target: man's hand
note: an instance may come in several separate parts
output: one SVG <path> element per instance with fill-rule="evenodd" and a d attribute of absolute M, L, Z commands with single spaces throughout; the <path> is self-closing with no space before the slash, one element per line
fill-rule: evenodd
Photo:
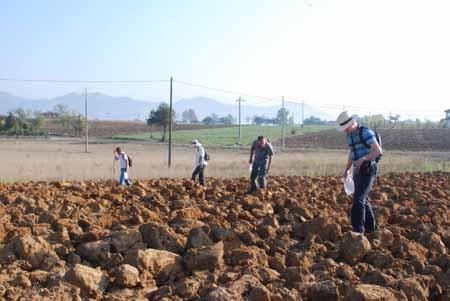
<path fill-rule="evenodd" d="M 267 166 L 266 173 L 267 174 L 269 174 L 270 170 L 270 165 L 268 168 Z"/>
<path fill-rule="evenodd" d="M 358 168 L 358 170 L 365 161 L 366 161 L 366 157 L 365 156 L 361 158 L 356 161 L 355 161 L 354 165 L 355 163 L 356 168 Z"/>
<path fill-rule="evenodd" d="M 345 180 L 347 178 L 349 173 L 349 169 L 344 169 L 346 170 L 342 173 L 342 176 Z"/>

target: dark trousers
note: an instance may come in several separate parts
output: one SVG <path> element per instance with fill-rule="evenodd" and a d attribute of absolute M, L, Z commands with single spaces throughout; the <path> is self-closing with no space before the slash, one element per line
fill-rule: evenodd
<path fill-rule="evenodd" d="M 373 232 L 376 228 L 376 222 L 374 214 L 371 206 L 369 202 L 368 196 L 377 177 L 377 166 L 375 165 L 373 170 L 368 174 L 355 173 L 354 177 L 355 191 L 353 197 L 353 205 L 351 211 L 351 220 L 354 233 L 355 232 L 363 233 L 366 232 Z"/>
<path fill-rule="evenodd" d="M 205 181 L 204 174 L 205 166 L 202 166 L 200 165 L 196 167 L 192 175 L 192 180 L 195 181 L 197 174 L 199 178 L 200 185 L 205 186 Z"/>
<path fill-rule="evenodd" d="M 250 178 L 251 184 L 251 188 L 249 188 L 253 191 L 257 190 L 256 178 L 258 181 L 259 187 L 262 188 L 266 188 L 265 178 L 266 172 L 266 168 L 267 162 L 265 161 L 254 161 L 252 167 L 251 175 Z"/>

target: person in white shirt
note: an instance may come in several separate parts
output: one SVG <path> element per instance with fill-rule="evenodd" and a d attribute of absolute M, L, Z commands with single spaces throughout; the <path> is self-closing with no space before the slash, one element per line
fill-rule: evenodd
<path fill-rule="evenodd" d="M 127 173 L 128 168 L 129 164 L 129 159 L 126 153 L 122 151 L 120 147 L 117 147 L 113 152 L 115 160 L 120 162 L 120 170 L 119 185 L 123 185 L 124 183 L 128 186 L 131 186 L 131 181 L 128 176 Z"/>
<path fill-rule="evenodd" d="M 200 144 L 198 140 L 192 140 L 191 145 L 196 148 L 195 163 L 195 168 L 192 175 L 192 179 L 194 182 L 198 174 L 200 185 L 205 186 L 205 180 L 204 173 L 207 163 L 208 165 L 206 158 L 206 152 L 203 146 Z"/>

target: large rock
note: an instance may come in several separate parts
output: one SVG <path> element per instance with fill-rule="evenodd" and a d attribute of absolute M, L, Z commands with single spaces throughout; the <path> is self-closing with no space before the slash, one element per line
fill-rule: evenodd
<path fill-rule="evenodd" d="M 107 259 L 108 255 L 110 252 L 110 247 L 111 245 L 110 240 L 98 240 L 100 241 L 95 241 L 83 243 L 77 247 L 77 253 L 82 257 L 94 264 L 100 264 Z"/>
<path fill-rule="evenodd" d="M 202 227 L 196 227 L 198 228 L 193 228 L 189 233 L 186 245 L 186 249 L 204 247 L 204 246 L 208 246 L 213 244 L 213 242 L 209 237 L 204 231 Z"/>
<path fill-rule="evenodd" d="M 340 256 L 343 260 L 352 265 L 353 265 L 361 261 L 364 257 L 371 249 L 370 243 L 367 238 L 363 235 L 359 233 L 353 232 L 349 232 L 345 233 L 339 246 L 339 250 Z"/>
<path fill-rule="evenodd" d="M 179 254 L 184 254 L 184 243 L 181 236 L 173 231 L 170 227 L 151 222 L 140 226 L 139 230 L 141 233 L 143 241 L 151 248 L 160 250 L 164 250 Z"/>
<path fill-rule="evenodd" d="M 184 257 L 184 262 L 188 270 L 192 271 L 197 270 L 207 270 L 222 269 L 224 262 L 223 258 L 224 252 L 224 245 L 222 241 L 210 246 L 199 248 L 192 248 L 187 251 Z"/>
<path fill-rule="evenodd" d="M 301 223 L 296 224 L 293 229 L 293 236 L 297 238 L 303 239 L 315 235 L 320 236 L 323 240 L 336 241 L 342 236 L 342 231 L 340 225 L 334 221 L 332 218 L 318 217 L 308 221 Z"/>
<path fill-rule="evenodd" d="M 407 301 L 407 298 L 402 294 L 386 288 L 379 286 L 375 285 L 363 284 L 359 284 L 349 290 L 349 291 L 345 297 L 344 301 Z"/>
<path fill-rule="evenodd" d="M 226 289 L 222 287 L 219 287 L 209 292 L 206 297 L 206 301 L 229 301 L 231 300 L 236 301 L 240 301 L 243 299 L 242 298 L 237 296 Z"/>
<path fill-rule="evenodd" d="M 111 236 L 111 244 L 116 252 L 118 252 L 122 253 L 128 250 L 138 243 L 142 241 L 142 237 L 141 232 L 135 229 L 131 229 L 129 230 L 120 231 L 114 232 Z"/>
<path fill-rule="evenodd" d="M 339 291 L 335 284 L 331 281 L 325 281 L 323 282 L 319 282 L 315 283 L 311 286 L 309 294 L 312 301 L 319 301 L 323 300 L 332 301 L 337 301 L 341 300 L 340 297 Z"/>
<path fill-rule="evenodd" d="M 64 279 L 68 282 L 80 288 L 81 292 L 84 296 L 101 295 L 104 291 L 108 283 L 108 278 L 101 270 L 92 268 L 79 264 L 77 264 L 65 274 Z"/>
<path fill-rule="evenodd" d="M 30 235 L 26 234 L 21 236 L 16 237 L 10 244 L 17 258 L 27 261 L 34 268 L 49 269 L 58 262 L 59 258 L 55 252 L 51 250 L 47 242 L 41 238 L 36 238 Z"/>
<path fill-rule="evenodd" d="M 125 288 L 129 288 L 134 287 L 140 282 L 139 272 L 137 268 L 128 264 L 122 264 L 118 269 L 115 274 L 115 283 L 120 286 Z"/>
<path fill-rule="evenodd" d="M 155 279 L 163 280 L 182 271 L 182 258 L 180 255 L 167 251 L 152 249 L 148 249 L 144 250 L 131 250 L 125 254 L 124 262 L 133 266 L 137 268 L 142 272 L 149 272 L 153 275 Z"/>

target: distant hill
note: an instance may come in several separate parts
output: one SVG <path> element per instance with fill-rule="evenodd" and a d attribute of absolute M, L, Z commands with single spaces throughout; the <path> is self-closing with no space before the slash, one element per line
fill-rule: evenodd
<path fill-rule="evenodd" d="M 158 106 L 159 102 L 154 101 L 152 102 L 134 99 L 127 97 L 116 97 L 98 93 L 92 93 L 88 95 L 88 106 L 89 116 L 91 119 L 108 120 L 133 120 L 137 119 L 144 120 L 150 111 Z M 5 114 L 10 111 L 20 108 L 26 110 L 51 111 L 55 105 L 60 104 L 67 105 L 71 111 L 84 114 L 84 94 L 72 93 L 50 99 L 28 99 L 15 96 L 5 92 L 0 92 L 0 114 Z M 237 117 L 238 111 L 238 105 L 220 102 L 214 99 L 202 97 L 197 97 L 193 98 L 187 98 L 174 101 L 174 109 L 177 114 L 177 118 L 180 119 L 182 112 L 188 109 L 194 109 L 199 119 L 203 118 L 214 113 L 220 116 L 224 116 L 230 114 Z M 247 117 L 251 118 L 256 115 L 274 118 L 281 105 L 275 106 L 265 106 L 247 105 L 243 102 L 242 107 L 242 120 L 245 124 Z M 309 105 L 305 105 L 305 119 L 312 115 L 324 119 L 331 118 L 327 114 Z M 295 120 L 297 123 L 300 113 L 300 105 L 287 103 L 286 108 L 295 115 Z"/>

